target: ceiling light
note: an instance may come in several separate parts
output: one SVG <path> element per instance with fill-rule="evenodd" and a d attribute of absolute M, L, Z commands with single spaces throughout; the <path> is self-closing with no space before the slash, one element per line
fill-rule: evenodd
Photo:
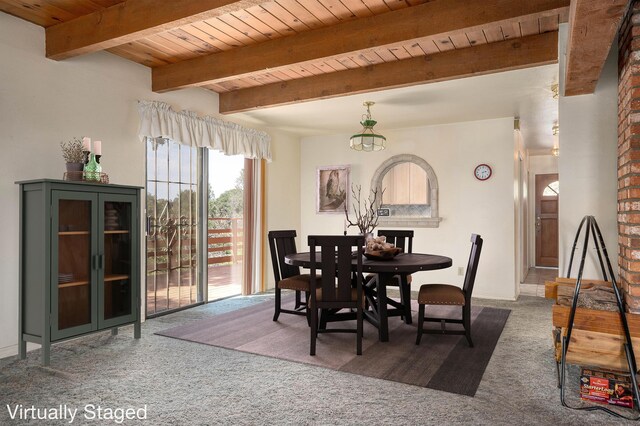
<path fill-rule="evenodd" d="M 385 149 L 386 138 L 382 135 L 374 132 L 373 128 L 377 122 L 371 118 L 370 107 L 375 104 L 375 102 L 367 101 L 362 104 L 367 107 L 367 113 L 362 116 L 362 120 L 360 123 L 363 127 L 359 134 L 354 134 L 350 139 L 350 148 L 358 151 L 379 151 Z"/>
<path fill-rule="evenodd" d="M 559 155 L 559 126 L 557 122 L 556 121 L 552 127 L 553 138 L 554 140 L 554 145 L 552 149 L 551 150 L 551 154 L 556 157 L 560 156 Z"/>

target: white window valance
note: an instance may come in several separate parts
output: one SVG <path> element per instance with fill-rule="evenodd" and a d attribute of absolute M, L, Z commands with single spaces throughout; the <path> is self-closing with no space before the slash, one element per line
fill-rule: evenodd
<path fill-rule="evenodd" d="M 139 131 L 139 135 L 143 141 L 147 137 L 155 138 L 160 137 L 169 138 L 180 143 L 192 146 L 207 147 L 220 151 L 228 155 L 242 155 L 246 158 L 271 160 L 270 139 L 269 135 L 263 131 L 247 128 L 237 124 L 209 116 L 200 117 L 193 111 L 174 111 L 170 105 L 164 102 L 140 100 L 138 104 L 141 122 Z"/>

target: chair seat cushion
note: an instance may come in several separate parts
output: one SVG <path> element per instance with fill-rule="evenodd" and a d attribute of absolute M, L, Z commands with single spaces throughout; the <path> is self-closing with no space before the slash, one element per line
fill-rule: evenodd
<path fill-rule="evenodd" d="M 301 291 L 310 291 L 310 274 L 302 274 L 280 280 L 277 284 L 278 288 L 283 289 L 287 289 Z M 320 276 L 317 276 L 317 282 L 319 283 Z"/>
<path fill-rule="evenodd" d="M 458 305 L 465 306 L 465 296 L 462 290 L 458 287 L 452 285 L 442 284 L 427 284 L 421 286 L 419 291 L 418 300 L 418 304 L 453 305 Z"/>

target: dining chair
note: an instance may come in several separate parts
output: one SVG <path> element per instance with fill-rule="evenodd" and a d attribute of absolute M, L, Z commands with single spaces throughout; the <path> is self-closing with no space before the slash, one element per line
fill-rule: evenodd
<path fill-rule="evenodd" d="M 310 249 L 310 294 L 309 303 L 311 328 L 310 355 L 316 355 L 316 341 L 318 333 L 331 332 L 356 332 L 356 355 L 362 355 L 363 319 L 363 308 L 364 302 L 362 286 L 362 267 L 363 247 L 365 243 L 364 235 L 312 235 L 307 238 Z M 330 328 L 326 327 L 327 322 L 350 320 L 356 318 L 356 329 Z M 352 270 L 353 253 L 355 253 L 356 269 Z M 319 309 L 323 312 L 319 325 L 318 316 Z M 348 312 L 340 312 L 346 308 Z M 322 276 L 317 277 L 320 271 Z"/>
<path fill-rule="evenodd" d="M 301 274 L 298 266 L 289 265 L 285 263 L 285 256 L 291 254 L 297 254 L 295 240 L 297 234 L 295 230 L 278 230 L 268 232 L 268 237 L 275 280 L 275 309 L 273 321 L 277 321 L 280 313 L 303 315 L 307 316 L 307 320 L 310 321 L 307 308 L 309 298 L 310 284 L 310 275 L 306 274 Z M 281 293 L 282 289 L 295 290 L 295 302 L 294 309 L 285 309 L 281 307 Z M 304 292 L 306 300 L 302 301 L 301 296 Z"/>
<path fill-rule="evenodd" d="M 378 230 L 377 235 L 386 237 L 386 242 L 393 244 L 398 248 L 402 249 L 403 253 L 412 253 L 414 230 Z M 395 275 L 393 280 L 386 285 L 398 286 L 400 295 L 401 304 L 405 306 L 405 310 L 410 313 L 411 293 L 411 286 L 412 278 L 411 274 L 406 274 L 404 275 Z M 402 315 L 401 318 L 408 324 L 412 323 L 411 314 L 407 315 Z M 375 285 L 375 281 L 367 280 L 367 286 L 372 292 Z"/>
<path fill-rule="evenodd" d="M 418 316 L 418 329 L 416 341 L 416 345 L 419 345 L 423 333 L 436 334 L 461 334 L 465 335 L 470 347 L 473 347 L 471 336 L 470 316 L 471 298 L 483 243 L 483 240 L 480 235 L 472 234 L 471 239 L 472 245 L 463 285 L 462 289 L 454 285 L 442 284 L 425 284 L 420 287 L 418 298 L 419 309 Z M 453 305 L 462 307 L 462 319 L 441 318 L 425 317 L 425 305 Z M 424 329 L 424 321 L 435 322 L 441 322 L 441 330 L 429 329 Z M 448 330 L 444 327 L 446 322 L 453 323 L 462 324 L 465 330 Z"/>

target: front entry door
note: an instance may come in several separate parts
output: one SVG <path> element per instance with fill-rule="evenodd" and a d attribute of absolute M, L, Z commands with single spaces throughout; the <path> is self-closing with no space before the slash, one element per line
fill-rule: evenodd
<path fill-rule="evenodd" d="M 546 174 L 536 175 L 535 180 L 536 240 L 536 266 L 551 267 L 558 267 L 558 212 L 559 192 L 558 173 L 554 174 Z"/>

